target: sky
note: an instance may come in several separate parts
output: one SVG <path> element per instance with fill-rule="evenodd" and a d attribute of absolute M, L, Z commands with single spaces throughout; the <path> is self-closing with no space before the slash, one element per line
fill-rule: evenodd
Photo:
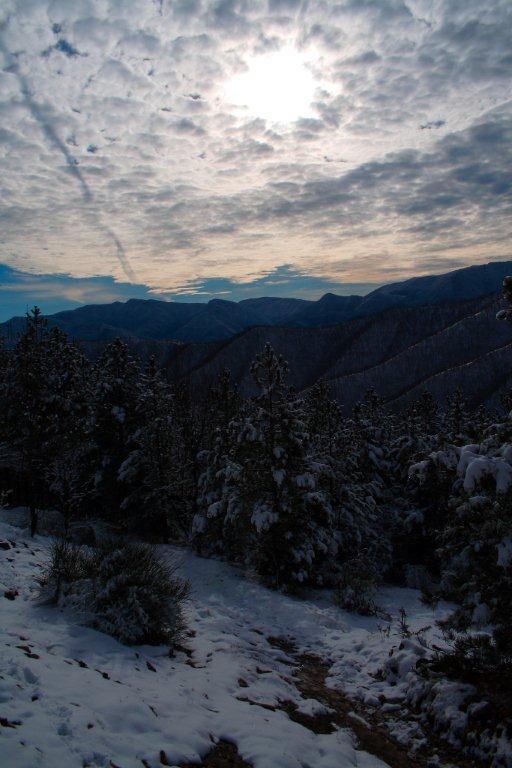
<path fill-rule="evenodd" d="M 0 5 L 0 318 L 11 317 L 37 301 L 48 312 L 88 303 L 149 297 L 179 300 L 237 299 L 261 295 L 320 297 L 324 292 L 364 293 L 384 283 L 511 257 L 512 189 L 512 3 L 508 0 L 148 0 L 4 0 Z"/>

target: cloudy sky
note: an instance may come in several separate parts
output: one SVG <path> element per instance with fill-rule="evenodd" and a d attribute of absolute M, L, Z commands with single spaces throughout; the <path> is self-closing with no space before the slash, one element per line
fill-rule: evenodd
<path fill-rule="evenodd" d="M 37 299 L 48 312 L 85 302 L 162 295 L 180 300 L 273 295 L 319 296 L 328 290 L 360 293 L 385 282 L 511 257 L 512 3 L 508 0 L 92 0 L 2 0 L 0 12 L 0 313 L 9 317 Z"/>

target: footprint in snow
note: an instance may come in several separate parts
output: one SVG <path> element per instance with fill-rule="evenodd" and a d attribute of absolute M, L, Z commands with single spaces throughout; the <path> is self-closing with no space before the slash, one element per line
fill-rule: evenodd
<path fill-rule="evenodd" d="M 40 682 L 39 677 L 28 667 L 24 667 L 23 672 L 25 679 L 29 684 L 34 685 Z"/>

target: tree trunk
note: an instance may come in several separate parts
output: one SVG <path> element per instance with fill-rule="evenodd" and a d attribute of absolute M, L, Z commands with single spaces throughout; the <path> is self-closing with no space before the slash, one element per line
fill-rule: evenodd
<path fill-rule="evenodd" d="M 37 532 L 38 522 L 38 516 L 37 509 L 31 505 L 30 508 L 30 525 L 31 537 L 34 537 Z"/>

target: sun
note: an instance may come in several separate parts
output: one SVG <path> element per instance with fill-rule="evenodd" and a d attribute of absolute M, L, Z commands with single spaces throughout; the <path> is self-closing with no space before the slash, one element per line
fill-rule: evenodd
<path fill-rule="evenodd" d="M 290 123 L 301 117 L 312 116 L 311 104 L 313 100 L 316 84 L 313 76 L 306 64 L 306 60 L 300 52 L 292 47 L 286 47 L 276 52 L 255 57 L 248 62 L 248 69 L 232 78 L 225 86 L 225 97 L 228 102 L 248 112 L 251 116 L 260 117 L 272 123 Z"/>

